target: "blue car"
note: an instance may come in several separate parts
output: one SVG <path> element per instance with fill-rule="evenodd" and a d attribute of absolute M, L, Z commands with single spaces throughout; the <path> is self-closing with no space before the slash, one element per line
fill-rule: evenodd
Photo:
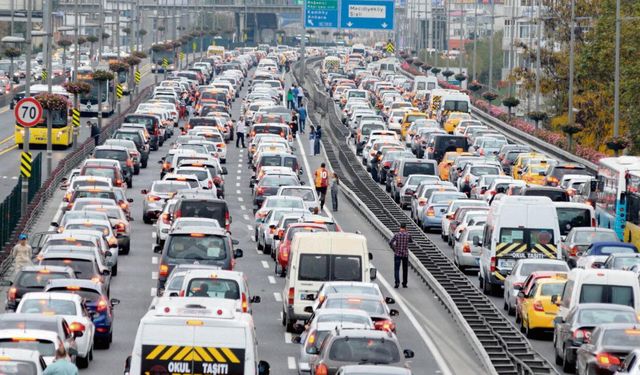
<path fill-rule="evenodd" d="M 95 327 L 94 347 L 108 349 L 112 341 L 113 329 L 113 307 L 121 302 L 117 299 L 109 299 L 106 289 L 102 283 L 89 280 L 79 279 L 56 279 L 49 282 L 45 288 L 44 292 L 62 292 L 78 294 L 85 298 L 85 302 L 87 310 L 91 316 Z"/>
<path fill-rule="evenodd" d="M 638 249 L 633 244 L 620 242 L 608 241 L 606 242 L 596 242 L 592 243 L 577 261 L 576 267 L 581 268 L 601 268 L 609 256 L 613 254 L 638 254 Z"/>

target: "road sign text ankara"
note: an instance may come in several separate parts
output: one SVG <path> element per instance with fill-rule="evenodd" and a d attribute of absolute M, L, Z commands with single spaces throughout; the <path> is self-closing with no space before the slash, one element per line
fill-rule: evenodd
<path fill-rule="evenodd" d="M 338 4 L 338 0 L 305 0 L 305 28 L 338 28 L 338 13 L 339 9 Z"/>

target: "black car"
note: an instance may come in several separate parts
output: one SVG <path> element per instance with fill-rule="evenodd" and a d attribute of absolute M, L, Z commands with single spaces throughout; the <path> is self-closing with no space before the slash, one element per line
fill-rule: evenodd
<path fill-rule="evenodd" d="M 199 192 L 181 192 L 176 198 L 178 199 L 171 215 L 172 220 L 182 217 L 199 217 L 217 220 L 221 229 L 230 230 L 231 219 L 230 212 L 226 201 L 221 199 L 213 198 L 211 194 Z"/>
<path fill-rule="evenodd" d="M 23 295 L 30 292 L 38 292 L 42 291 L 49 280 L 71 278 L 75 278 L 75 274 L 73 268 L 65 266 L 34 265 L 36 266 L 26 266 L 20 269 L 13 280 L 3 280 L 2 284 L 10 287 L 7 292 L 7 296 L 5 309 L 8 311 L 15 311 Z"/>
<path fill-rule="evenodd" d="M 150 146 L 151 150 L 158 150 L 159 146 L 163 146 L 164 140 L 161 136 L 160 127 L 160 121 L 158 117 L 153 115 L 139 114 L 131 114 L 124 117 L 123 123 L 144 124 L 148 131 L 150 136 Z"/>
<path fill-rule="evenodd" d="M 446 152 L 455 151 L 462 152 L 468 149 L 467 137 L 452 135 L 445 134 L 436 134 L 427 145 L 427 158 L 434 160 L 439 164 Z"/>
<path fill-rule="evenodd" d="M 584 165 L 577 163 L 559 163 L 552 166 L 548 171 L 545 177 L 544 183 L 548 186 L 559 186 L 563 176 L 568 175 L 579 175 L 594 176 L 586 168 Z"/>
<path fill-rule="evenodd" d="M 576 369 L 578 375 L 589 375 L 593 374 L 604 375 L 612 375 L 617 372 L 625 358 L 630 352 L 636 348 L 640 347 L 640 325 L 636 323 L 612 323 L 598 326 L 592 333 L 589 342 L 584 344 L 578 348 L 576 358 Z"/>
<path fill-rule="evenodd" d="M 552 201 L 557 202 L 569 202 L 570 198 L 567 192 L 563 189 L 558 187 L 542 186 L 527 186 L 520 191 L 520 195 L 527 196 L 544 196 L 549 197 Z"/>
<path fill-rule="evenodd" d="M 133 187 L 132 181 L 134 173 L 134 164 L 130 154 L 126 148 L 118 146 L 113 146 L 103 145 L 95 148 L 93 158 L 98 159 L 103 159 L 118 160 L 122 174 L 126 183 L 129 188 Z"/>

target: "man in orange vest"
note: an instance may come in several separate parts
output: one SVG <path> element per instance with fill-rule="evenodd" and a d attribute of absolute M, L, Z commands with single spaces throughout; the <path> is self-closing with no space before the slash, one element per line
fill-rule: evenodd
<path fill-rule="evenodd" d="M 325 199 L 329 182 L 329 173 L 325 167 L 325 163 L 321 163 L 320 167 L 314 172 L 315 184 L 316 191 L 318 194 L 320 201 L 320 209 L 322 210 L 324 206 Z"/>

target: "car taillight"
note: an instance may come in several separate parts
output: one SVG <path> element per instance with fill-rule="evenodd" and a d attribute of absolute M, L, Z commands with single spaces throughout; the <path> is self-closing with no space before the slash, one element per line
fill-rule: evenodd
<path fill-rule="evenodd" d="M 100 299 L 97 305 L 96 310 L 99 312 L 106 312 L 108 307 L 108 303 L 104 297 Z"/>
<path fill-rule="evenodd" d="M 242 293 L 241 296 L 241 300 L 242 312 L 246 313 L 247 311 L 248 313 L 248 304 L 247 297 L 245 293 Z"/>
<path fill-rule="evenodd" d="M 221 185 L 223 181 L 220 176 L 215 176 L 217 177 L 214 177 L 213 181 L 216 186 L 217 186 Z"/>
<path fill-rule="evenodd" d="M 534 310 L 540 312 L 544 312 L 544 308 L 541 301 L 536 301 L 533 305 Z"/>
<path fill-rule="evenodd" d="M 465 253 L 470 253 L 471 251 L 471 250 L 470 246 L 468 242 L 465 242 L 464 246 L 463 244 L 462 252 Z"/>
<path fill-rule="evenodd" d="M 11 301 L 15 301 L 17 296 L 17 288 L 13 287 L 12 287 L 8 290 L 7 295 L 7 299 Z"/>
<path fill-rule="evenodd" d="M 435 215 L 435 211 L 433 207 L 429 207 L 427 210 L 427 211 L 426 215 L 430 217 L 436 216 Z"/>
<path fill-rule="evenodd" d="M 212 189 L 213 185 L 213 182 L 210 180 L 208 180 L 208 188 L 211 189 Z"/>
<path fill-rule="evenodd" d="M 126 164 L 129 167 L 133 167 L 133 161 L 131 159 L 127 159 Z"/>
<path fill-rule="evenodd" d="M 126 230 L 126 225 L 123 223 L 120 223 L 116 224 L 116 232 L 120 233 L 124 233 Z"/>
<path fill-rule="evenodd" d="M 497 260 L 496 257 L 491 257 L 490 260 L 490 272 L 492 273 L 496 271 L 496 264 Z"/>
<path fill-rule="evenodd" d="M 228 211 L 226 211 L 225 214 L 225 228 L 228 232 L 230 230 L 230 226 L 231 222 L 230 212 Z"/>
<path fill-rule="evenodd" d="M 215 145 L 217 146 L 215 147 L 222 148 L 226 145 L 223 143 L 219 143 Z"/>
<path fill-rule="evenodd" d="M 575 245 L 570 249 L 569 254 L 571 256 L 576 256 L 579 251 L 579 247 L 578 249 L 577 245 Z"/>
<path fill-rule="evenodd" d="M 386 161 L 383 163 L 383 167 L 386 168 L 390 168 L 391 164 L 391 162 L 390 161 Z"/>
<path fill-rule="evenodd" d="M 66 202 L 70 202 L 72 195 L 71 197 L 71 193 L 66 193 L 64 197 L 63 196 L 63 201 Z"/>
<path fill-rule="evenodd" d="M 294 301 L 295 293 L 295 288 L 291 287 L 288 291 L 288 296 L 287 301 L 289 305 L 293 305 Z"/>
<path fill-rule="evenodd" d="M 265 190 L 265 188 L 263 187 L 258 187 L 256 191 L 256 195 L 258 195 L 262 196 L 264 194 Z"/>
<path fill-rule="evenodd" d="M 283 239 L 284 235 L 284 229 L 279 229 L 278 231 L 278 235 L 279 239 Z"/>
<path fill-rule="evenodd" d="M 424 206 L 427 202 L 427 200 L 423 198 L 420 198 L 418 202 L 419 206 Z"/>
<path fill-rule="evenodd" d="M 583 329 L 576 329 L 573 333 L 572 337 L 575 342 L 579 342 L 583 343 L 589 341 L 591 336 L 591 331 Z"/>
<path fill-rule="evenodd" d="M 123 183 L 124 182 L 120 179 L 116 179 L 116 183 L 115 181 L 116 186 L 121 187 Z"/>
<path fill-rule="evenodd" d="M 126 211 L 129 207 L 128 203 L 124 201 L 120 201 L 119 204 L 120 208 Z"/>
<path fill-rule="evenodd" d="M 591 227 L 597 227 L 597 222 L 595 217 L 594 216 L 591 220 Z"/>
<path fill-rule="evenodd" d="M 85 326 L 82 324 L 78 322 L 74 322 L 69 325 L 70 330 L 76 332 L 84 332 L 85 330 Z"/>
<path fill-rule="evenodd" d="M 328 375 L 328 369 L 326 365 L 324 364 L 320 364 L 316 366 L 315 371 L 315 375 Z"/>
<path fill-rule="evenodd" d="M 596 356 L 596 361 L 597 361 L 599 365 L 607 367 L 616 366 L 620 366 L 621 362 L 619 358 L 611 354 L 607 353 L 598 353 Z"/>
<path fill-rule="evenodd" d="M 169 266 L 165 264 L 160 264 L 159 271 L 159 276 L 163 277 L 167 277 L 169 272 Z"/>
<path fill-rule="evenodd" d="M 399 175 L 397 178 L 396 176 L 396 183 L 397 187 L 402 187 L 403 185 L 402 179 Z"/>
<path fill-rule="evenodd" d="M 148 194 L 147 199 L 149 202 L 160 201 L 162 198 L 158 196 L 150 195 L 149 196 Z"/>
<path fill-rule="evenodd" d="M 169 217 L 170 219 L 170 217 L 168 213 L 163 213 L 161 216 L 161 217 L 163 224 L 169 225 L 170 223 Z"/>
<path fill-rule="evenodd" d="M 162 166 L 163 168 L 163 170 L 169 170 L 171 166 L 171 163 L 167 162 L 164 162 Z"/>
<path fill-rule="evenodd" d="M 392 321 L 388 320 L 381 320 L 383 321 L 378 321 L 374 322 L 374 327 L 376 330 L 387 331 L 394 331 L 395 329 L 395 325 Z"/>

